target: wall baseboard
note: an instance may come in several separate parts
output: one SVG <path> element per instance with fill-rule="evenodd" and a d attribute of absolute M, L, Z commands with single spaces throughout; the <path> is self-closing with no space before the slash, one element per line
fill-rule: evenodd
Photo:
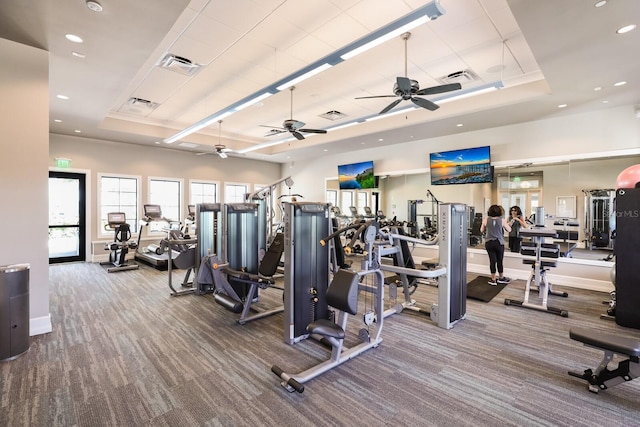
<path fill-rule="evenodd" d="M 52 332 L 51 315 L 41 317 L 35 318 L 31 318 L 29 328 L 30 326 L 30 336 L 40 335 L 47 333 Z"/>

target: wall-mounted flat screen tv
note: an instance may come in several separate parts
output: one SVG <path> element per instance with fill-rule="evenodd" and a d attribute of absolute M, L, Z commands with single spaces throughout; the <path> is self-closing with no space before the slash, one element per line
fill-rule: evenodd
<path fill-rule="evenodd" d="M 354 189 L 364 189 L 375 188 L 375 181 L 373 161 L 365 161 L 367 162 L 354 163 L 352 164 L 338 165 L 339 187 L 341 190 Z"/>
<path fill-rule="evenodd" d="M 431 185 L 437 185 L 480 183 L 488 183 L 492 182 L 493 176 L 492 172 L 489 146 L 482 146 L 473 148 L 431 153 L 430 156 L 430 165 Z"/>

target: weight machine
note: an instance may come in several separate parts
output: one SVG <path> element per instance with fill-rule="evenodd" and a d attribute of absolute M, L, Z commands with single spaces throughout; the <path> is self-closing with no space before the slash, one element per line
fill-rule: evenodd
<path fill-rule="evenodd" d="M 585 230 L 585 248 L 591 250 L 595 248 L 600 249 L 613 249 L 613 242 L 611 238 L 610 217 L 614 209 L 615 190 L 611 189 L 598 189 L 596 190 L 582 190 L 584 194 Z"/>

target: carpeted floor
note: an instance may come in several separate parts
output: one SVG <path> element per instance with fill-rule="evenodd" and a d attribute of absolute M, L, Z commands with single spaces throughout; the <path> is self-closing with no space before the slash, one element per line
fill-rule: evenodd
<path fill-rule="evenodd" d="M 617 326 L 614 322 L 599 320 L 607 294 L 564 288 L 570 295 L 554 302 L 571 313 L 566 317 L 504 305 L 504 298 L 522 299 L 525 286 L 513 282 L 488 304 L 467 299 L 467 317 L 450 330 L 439 329 L 426 317 L 404 312 L 385 319 L 382 344 L 307 383 L 304 394 L 287 394 L 269 368 L 275 363 L 290 373 L 304 370 L 329 357 L 326 349 L 309 339 L 291 346 L 283 342 L 283 318 L 280 314 L 241 326 L 234 321 L 238 316 L 215 304 L 211 295 L 170 297 L 166 273 L 143 267 L 137 271 L 108 274 L 98 265 L 84 263 L 50 266 L 52 333 L 32 338 L 29 352 L 16 360 L 0 364 L 0 426 L 384 426 L 640 426 L 640 380 L 619 385 L 596 395 L 588 392 L 584 382 L 569 376 L 566 371 L 596 367 L 603 354 L 568 338 L 570 327 L 583 327 L 604 331 L 613 331 L 640 339 L 640 331 Z M 412 297 L 427 307 L 436 300 L 437 288 L 421 285 Z M 363 327 L 361 314 L 349 318 L 346 345 L 356 343 L 358 330 Z M 282 303 L 282 293 L 266 289 L 260 298 L 264 307 Z M 183 272 L 175 272 L 174 283 L 179 283 Z"/>

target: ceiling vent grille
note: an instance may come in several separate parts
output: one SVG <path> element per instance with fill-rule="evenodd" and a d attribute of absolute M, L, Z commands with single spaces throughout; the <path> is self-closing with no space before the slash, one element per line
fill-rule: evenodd
<path fill-rule="evenodd" d="M 473 71 L 469 70 L 460 70 L 462 71 L 457 71 L 442 77 L 438 79 L 442 84 L 458 83 L 462 84 L 477 81 L 480 79 Z"/>
<path fill-rule="evenodd" d="M 158 103 L 147 100 L 142 98 L 132 97 L 119 109 L 120 112 L 141 115 L 146 115 L 156 109 L 159 105 Z"/>
<path fill-rule="evenodd" d="M 172 54 L 169 53 L 164 56 L 160 63 L 160 67 L 179 73 L 184 75 L 191 76 L 195 75 L 200 69 L 201 65 L 194 63 L 189 59 Z"/>
<path fill-rule="evenodd" d="M 334 110 L 322 114 L 318 116 L 324 118 L 333 121 L 346 117 L 347 115 L 338 111 Z"/>

